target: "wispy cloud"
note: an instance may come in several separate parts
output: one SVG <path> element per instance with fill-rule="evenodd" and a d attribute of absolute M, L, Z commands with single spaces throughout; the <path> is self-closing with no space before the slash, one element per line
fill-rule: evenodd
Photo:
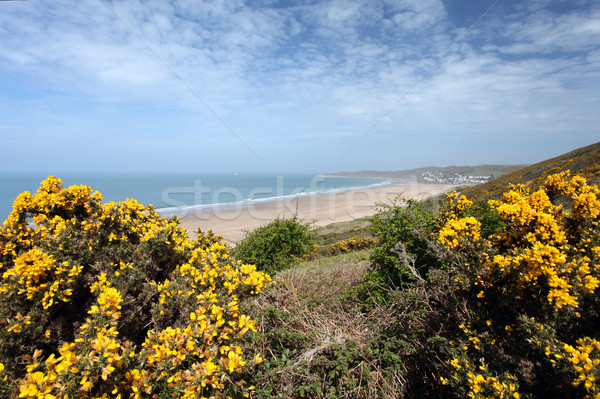
<path fill-rule="evenodd" d="M 228 135 L 227 130 L 180 81 L 178 75 L 264 158 L 255 169 L 281 167 L 272 152 L 290 152 L 288 169 L 301 169 L 306 159 L 314 170 L 411 167 L 434 162 L 427 154 L 406 148 L 417 137 L 436 147 L 461 154 L 453 163 L 470 162 L 468 152 L 487 151 L 490 159 L 501 163 L 504 148 L 526 148 L 541 135 L 563 144 L 568 133 L 575 146 L 593 142 L 598 123 L 600 76 L 600 6 L 591 1 L 537 1 L 517 3 L 502 2 L 437 64 L 344 161 L 332 160 L 334 153 L 340 154 L 413 84 L 467 28 L 437 0 L 375 1 L 303 1 L 291 5 L 278 1 L 111 1 L 109 6 L 152 48 L 154 54 L 100 2 L 41 1 L 37 2 L 7 2 L 0 5 L 0 118 L 0 136 L 12 146 L 23 146 L 46 134 L 60 138 L 47 146 L 60 146 L 63 135 L 76 138 L 80 149 L 91 144 L 102 130 L 107 141 L 123 146 L 152 137 L 173 137 L 181 143 L 188 139 L 194 146 L 176 145 L 182 156 L 165 159 L 179 162 L 182 169 L 198 167 L 192 158 L 204 142 L 211 152 L 203 152 L 209 165 L 228 157 L 252 164 L 251 154 Z M 152 139 L 140 150 L 131 147 L 126 167 L 152 167 L 143 154 L 154 150 L 158 155 L 165 146 Z M 0 150 L 4 169 L 16 160 L 9 149 Z M 531 155 L 524 150 L 514 157 L 526 163 Z M 103 151 L 122 154 L 107 144 Z M 67 168 L 56 159 L 45 163 Z M 35 148 L 38 159 L 46 156 L 42 150 Z M 175 76 L 156 56 L 177 72 Z M 464 140 L 473 144 L 466 152 Z M 516 139 L 524 145 L 508 145 Z M 121 140 L 124 133 L 132 140 Z M 462 137 L 454 144 L 451 137 Z"/>

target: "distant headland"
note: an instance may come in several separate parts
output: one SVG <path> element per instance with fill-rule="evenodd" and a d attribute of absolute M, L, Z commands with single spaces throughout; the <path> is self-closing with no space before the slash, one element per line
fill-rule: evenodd
<path fill-rule="evenodd" d="M 476 184 L 488 182 L 496 178 L 523 168 L 529 165 L 479 165 L 475 166 L 454 166 L 440 167 L 432 166 L 420 168 L 392 171 L 378 171 L 374 170 L 354 171 L 343 171 L 329 174 L 326 176 L 345 177 L 378 178 L 392 180 L 399 183 L 456 184 Z"/>

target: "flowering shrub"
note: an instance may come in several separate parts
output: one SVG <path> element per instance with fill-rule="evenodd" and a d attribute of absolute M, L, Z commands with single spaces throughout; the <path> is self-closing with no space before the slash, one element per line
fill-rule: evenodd
<path fill-rule="evenodd" d="M 133 200 L 116 203 L 103 203 L 100 194 L 85 186 L 64 187 L 59 179 L 49 176 L 34 195 L 26 192 L 16 198 L 11 214 L 0 228 L 1 279 L 0 284 L 0 393 L 3 397 L 62 398 L 91 397 L 187 397 L 191 398 L 216 397 L 246 393 L 251 389 L 243 381 L 243 371 L 262 358 L 258 353 L 250 353 L 241 346 L 241 338 L 250 331 L 255 331 L 255 321 L 239 311 L 239 301 L 245 296 L 259 293 L 271 278 L 253 266 L 232 261 L 220 236 L 198 232 L 197 240 L 190 240 L 176 218 L 164 219 L 151 207 L 146 207 Z"/>
<path fill-rule="evenodd" d="M 464 245 L 469 242 L 477 241 L 480 236 L 480 229 L 481 223 L 473 217 L 466 217 L 459 219 L 451 219 L 447 221 L 443 228 L 439 233 L 439 237 L 438 239 L 441 244 L 447 248 L 457 248 L 460 244 Z"/>
<path fill-rule="evenodd" d="M 599 370 L 600 359 L 598 297 L 600 280 L 600 190 L 578 175 L 570 178 L 568 171 L 548 177 L 543 187 L 532 193 L 525 186 L 513 186 L 500 200 L 488 202 L 503 221 L 503 228 L 485 238 L 479 235 L 479 222 L 472 217 L 458 215 L 469 208 L 468 200 L 450 198 L 455 205 L 442 212 L 438 221 L 437 240 L 458 266 L 453 282 L 457 295 L 469 310 L 452 345 L 446 373 L 440 380 L 468 397 L 519 397 L 519 392 L 542 397 L 600 397 Z"/>
<path fill-rule="evenodd" d="M 301 257 L 300 260 L 304 261 L 311 260 L 326 256 L 332 256 L 374 247 L 379 242 L 376 238 L 364 236 L 356 236 L 341 240 L 326 246 L 320 246 L 316 244 L 313 245 L 313 250 L 309 253 Z"/>
<path fill-rule="evenodd" d="M 371 247 L 377 244 L 378 240 L 372 237 L 358 236 L 339 241 L 329 246 L 328 247 L 328 252 L 332 255 L 351 252 L 357 250 Z"/>

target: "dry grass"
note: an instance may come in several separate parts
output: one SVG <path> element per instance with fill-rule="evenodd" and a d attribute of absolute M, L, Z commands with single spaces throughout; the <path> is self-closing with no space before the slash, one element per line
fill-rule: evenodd
<path fill-rule="evenodd" d="M 323 258 L 312 262 L 307 262 L 277 275 L 277 288 L 268 294 L 281 309 L 296 315 L 302 330 L 316 334 L 320 341 L 332 340 L 338 342 L 344 337 L 358 338 L 365 333 L 363 327 L 365 321 L 362 314 L 350 311 L 342 299 L 342 295 L 362 281 L 362 275 L 367 271 L 369 264 L 364 251 L 327 258 Z"/>
<path fill-rule="evenodd" d="M 362 281 L 362 276 L 369 268 L 368 250 L 351 253 L 304 263 L 278 274 L 275 279 L 276 283 L 271 289 L 267 290 L 260 296 L 253 299 L 253 307 L 258 308 L 276 307 L 283 313 L 293 315 L 294 323 L 289 326 L 291 331 L 315 337 L 318 342 L 343 342 L 348 338 L 356 339 L 365 335 L 367 330 L 365 326 L 366 320 L 363 314 L 347 309 L 347 305 L 342 299 L 343 294 Z"/>
<path fill-rule="evenodd" d="M 289 395 L 295 385 L 308 381 L 314 382 L 320 371 L 315 371 L 317 359 L 327 356 L 335 358 L 335 348 L 354 347 L 358 354 L 363 346 L 373 338 L 373 329 L 374 317 L 352 308 L 343 295 L 363 281 L 362 275 L 368 270 L 370 263 L 368 259 L 370 251 L 364 250 L 304 263 L 278 274 L 274 279 L 277 283 L 258 297 L 252 299 L 251 306 L 262 315 L 257 327 L 259 338 L 257 344 L 267 360 L 281 358 L 274 347 L 290 347 L 290 341 L 273 342 L 273 337 L 268 335 L 270 330 L 277 328 L 296 338 L 299 343 L 288 357 L 288 361 L 273 368 L 265 383 L 273 385 L 278 380 L 276 390 L 280 398 Z M 357 385 L 341 396 L 339 390 L 336 397 L 354 397 L 361 398 L 384 397 L 398 397 L 405 382 L 399 374 L 390 378 L 389 371 L 386 376 L 371 359 L 361 358 L 353 367 L 351 377 L 358 381 Z M 315 397 L 328 397 L 327 387 L 324 383 L 321 395 Z"/>

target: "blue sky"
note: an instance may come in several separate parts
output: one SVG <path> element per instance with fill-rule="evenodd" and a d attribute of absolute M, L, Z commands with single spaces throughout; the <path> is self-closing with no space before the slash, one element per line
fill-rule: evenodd
<path fill-rule="evenodd" d="M 184 0 L 180 1 L 34 0 L 28 1 L 0 1 L 0 172 L 197 172 L 327 172 L 368 169 L 391 170 L 428 166 L 533 163 L 600 140 L 600 4 L 596 1 L 427 0 L 359 1 Z"/>

